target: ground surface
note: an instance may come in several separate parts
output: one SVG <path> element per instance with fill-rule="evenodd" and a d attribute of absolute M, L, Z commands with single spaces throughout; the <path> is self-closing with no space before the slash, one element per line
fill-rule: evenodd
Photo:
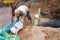
<path fill-rule="evenodd" d="M 24 28 L 18 33 L 18 35 L 21 38 L 21 40 L 60 40 L 60 28 L 52 28 L 50 26 L 45 26 L 43 27 L 43 26 L 35 26 L 35 25 L 30 25 L 29 21 L 27 19 L 25 20 L 25 25 Z M 56 3 L 55 2 L 52 2 L 52 4 L 53 6 L 51 7 L 51 5 L 49 5 L 49 7 L 46 6 L 44 2 L 39 2 L 39 3 L 38 2 L 32 3 L 32 5 L 30 9 L 31 16 L 34 22 L 34 16 L 38 10 L 39 8 L 42 8 L 43 11 L 43 13 L 47 10 L 48 12 L 48 13 L 53 10 L 52 9 L 54 10 L 55 7 L 54 6 L 56 6 L 57 9 Z M 48 23 L 50 23 L 50 22 L 54 22 L 53 24 L 55 25 L 57 24 L 60 25 L 59 23 L 60 23 L 60 21 L 57 21 L 56 24 L 55 23 L 53 20 L 47 19 L 53 17 L 49 14 L 48 15 L 43 15 L 43 17 L 48 17 L 48 18 L 43 18 L 43 19 L 41 19 L 41 24 L 45 25 L 46 22 L 48 22 L 47 25 L 48 25 Z M 6 15 L 9 15 L 8 17 L 12 17 L 9 14 L 6 14 Z M 10 20 L 7 20 L 4 23 L 7 23 L 7 21 L 10 21 Z M 1 20 L 0 24 L 3 21 Z M 55 3 L 55 4 L 53 5 L 53 3 Z M 5 11 L 4 9 L 3 11 Z M 5 13 L 5 12 L 2 12 Z M 6 18 L 6 17 L 3 17 Z M 10 18 L 7 18 L 10 19 Z M 51 8 L 53 8 L 51 9 Z M 8 9 L 7 10 L 8 11 Z M 1 12 L 0 13 L 1 14 Z M 57 22 L 59 22 L 57 23 Z M 57 26 L 57 27 L 59 27 Z M 50 7 L 50 8 L 49 8 Z M 11 12 L 10 13 L 11 13 Z M 0 15 L 1 16 L 1 15 Z M 5 16 L 5 15 L 4 15 Z M 2 17 L 1 18 L 2 18 Z"/>
<path fill-rule="evenodd" d="M 6 25 L 12 22 L 12 11 L 11 7 L 3 7 L 1 8 L 0 9 L 0 25 Z"/>
<path fill-rule="evenodd" d="M 54 28 L 48 27 L 36 26 L 27 26 L 21 30 L 18 35 L 20 36 L 21 40 L 60 40 L 60 28 Z"/>

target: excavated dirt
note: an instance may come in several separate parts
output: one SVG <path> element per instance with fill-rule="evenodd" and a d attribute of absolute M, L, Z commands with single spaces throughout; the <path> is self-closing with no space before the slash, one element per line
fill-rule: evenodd
<path fill-rule="evenodd" d="M 18 34 L 21 39 L 22 40 L 60 40 L 60 28 L 54 28 L 48 27 L 36 26 L 27 26 L 23 28 L 19 33 L 20 34 Z"/>
<path fill-rule="evenodd" d="M 51 2 L 48 2 L 50 3 L 46 5 L 44 1 L 40 2 L 35 2 L 31 4 L 30 12 L 33 14 L 34 12 L 35 14 L 37 10 L 38 12 L 38 8 L 41 8 L 42 9 L 42 13 L 43 17 L 52 18 L 60 18 L 59 14 L 60 16 L 60 4 L 59 6 L 60 3 L 59 2 L 55 0 L 53 1 L 51 0 Z"/>
<path fill-rule="evenodd" d="M 60 28 L 52 28 L 52 27 L 48 27 L 46 26 L 46 27 L 42 27 L 42 26 L 34 26 L 29 24 L 29 21 L 28 20 L 25 20 L 25 27 L 18 34 L 21 39 L 21 40 L 60 40 Z M 30 9 L 30 13 L 31 13 L 32 18 L 34 22 L 34 19 L 33 18 L 34 18 L 34 14 L 36 14 L 37 11 L 38 11 L 39 8 L 42 8 L 42 12 L 43 12 L 43 17 L 47 17 L 47 18 L 53 18 L 53 15 L 51 15 L 51 11 L 52 11 L 52 13 L 56 14 L 52 11 L 52 9 L 51 9 L 51 5 L 49 5 L 50 7 L 47 7 L 44 2 L 39 2 L 39 3 L 38 2 L 32 3 L 32 5 Z M 42 23 L 47 22 L 46 18 L 45 20 L 41 20 Z M 47 15 L 45 15 L 46 10 L 48 13 Z M 55 7 L 53 8 L 54 11 L 54 8 L 58 8 L 58 7 Z M 48 21 L 49 22 L 52 20 Z M 53 6 L 52 6 L 53 7 Z M 56 9 L 55 10 L 56 10 Z M 30 26 L 29 25 L 30 25 Z"/>
<path fill-rule="evenodd" d="M 21 38 L 21 40 L 60 40 L 60 28 L 51 28 L 51 27 L 34 26 L 34 25 L 30 25 L 29 21 L 28 21 L 27 17 L 25 21 L 25 25 L 24 25 L 24 28 L 22 30 L 20 30 L 20 32 L 18 34 L 19 37 Z M 56 2 L 51 2 L 51 4 L 48 4 L 48 6 L 46 6 L 45 2 L 36 2 L 31 4 L 30 13 L 31 13 L 32 18 L 34 22 L 34 19 L 33 18 L 34 18 L 34 14 L 36 14 L 37 10 L 40 8 L 42 9 L 43 17 L 54 18 L 52 17 L 53 16 L 55 17 L 56 14 L 55 12 L 56 11 L 56 9 L 59 9 L 60 8 L 59 3 L 56 3 Z M 43 23 L 46 22 L 47 20 L 46 21 L 45 20 L 40 21 Z M 44 13 L 47 12 L 47 14 Z M 55 15 L 52 15 L 54 13 Z M 51 14 L 52 11 L 52 14 Z M 55 9 L 55 8 L 57 8 Z M 22 3 L 21 4 L 22 4 Z M 58 5 L 57 5 L 58 4 Z M 59 12 L 60 13 L 60 12 Z M 58 14 L 59 15 L 59 14 Z M 43 22 L 42 21 L 43 21 Z M 1 25 L 2 25 L 2 24 Z"/>

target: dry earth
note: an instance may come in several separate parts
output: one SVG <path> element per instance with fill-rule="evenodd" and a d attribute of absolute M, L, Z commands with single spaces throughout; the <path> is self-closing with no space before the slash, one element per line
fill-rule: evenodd
<path fill-rule="evenodd" d="M 54 28 L 48 27 L 36 26 L 27 26 L 21 30 L 18 35 L 20 36 L 21 40 L 60 40 L 60 28 Z"/>

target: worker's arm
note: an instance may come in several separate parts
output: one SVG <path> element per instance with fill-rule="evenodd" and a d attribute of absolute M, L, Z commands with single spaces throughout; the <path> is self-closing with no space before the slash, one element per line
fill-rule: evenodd
<path fill-rule="evenodd" d="M 30 23 L 32 24 L 32 22 L 33 24 L 32 19 L 30 15 L 29 11 L 27 11 L 27 17 Z"/>
<path fill-rule="evenodd" d="M 15 18 L 16 20 L 15 21 L 19 20 L 20 11 L 17 9 L 16 8 L 14 12 L 15 14 Z"/>
<path fill-rule="evenodd" d="M 28 10 L 27 12 L 27 16 L 28 20 L 32 20 L 30 15 Z"/>

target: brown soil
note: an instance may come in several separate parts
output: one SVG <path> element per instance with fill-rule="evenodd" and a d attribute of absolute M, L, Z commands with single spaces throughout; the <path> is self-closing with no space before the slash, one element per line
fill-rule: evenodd
<path fill-rule="evenodd" d="M 55 28 L 47 27 L 35 26 L 27 26 L 21 30 L 18 35 L 20 36 L 21 40 L 60 40 L 60 28 Z"/>

